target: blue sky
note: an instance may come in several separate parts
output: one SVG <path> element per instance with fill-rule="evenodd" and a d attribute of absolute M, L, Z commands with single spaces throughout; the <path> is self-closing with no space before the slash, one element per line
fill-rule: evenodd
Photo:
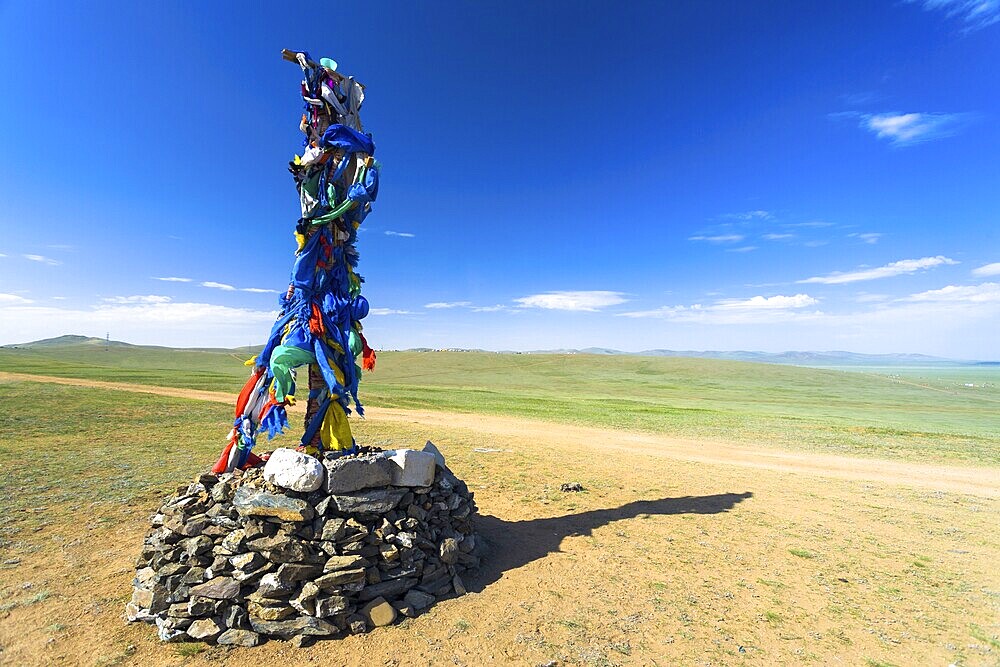
<path fill-rule="evenodd" d="M 291 264 L 299 202 L 285 164 L 300 146 L 298 68 L 279 59 L 281 47 L 332 57 L 368 87 L 362 117 L 384 166 L 380 197 L 360 236 L 361 268 L 372 309 L 365 333 L 376 348 L 465 347 L 524 349 L 583 347 L 917 352 L 965 358 L 1000 358 L 1000 2 L 932 0 L 910 2 L 458 3 L 232 3 L 53 3 L 6 1 L 0 11 L 0 344 L 76 332 L 150 344 L 230 347 L 264 341 Z"/>

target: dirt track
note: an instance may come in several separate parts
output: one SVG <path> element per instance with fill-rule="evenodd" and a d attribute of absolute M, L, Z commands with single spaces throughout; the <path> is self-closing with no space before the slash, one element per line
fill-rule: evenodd
<path fill-rule="evenodd" d="M 726 465 L 860 481 L 870 481 L 932 490 L 972 494 L 992 498 L 1000 497 L 1000 472 L 996 469 L 922 464 L 787 451 L 708 440 L 693 440 L 653 434 L 619 431 L 502 416 L 405 409 L 368 407 L 365 414 L 370 422 L 400 422 L 437 427 L 456 428 L 499 437 L 516 437 L 530 431 L 540 446 L 565 445 L 665 457 L 671 459 L 700 463 Z M 226 403 L 231 403 L 235 397 L 230 393 L 5 372 L 0 372 L 0 379 L 50 382 L 58 384 L 99 388 Z M 291 410 L 303 410 L 302 405 L 296 405 Z"/>

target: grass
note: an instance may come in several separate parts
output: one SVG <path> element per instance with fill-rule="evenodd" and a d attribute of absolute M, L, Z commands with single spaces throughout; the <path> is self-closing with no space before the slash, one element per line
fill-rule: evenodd
<path fill-rule="evenodd" d="M 812 559 L 816 557 L 816 554 L 807 550 L 799 548 L 791 548 L 787 551 L 793 555 L 801 558 L 808 559 Z"/>
<path fill-rule="evenodd" d="M 369 405 L 517 416 L 560 422 L 875 457 L 1000 466 L 999 430 L 994 416 L 1000 403 L 1000 370 L 986 368 L 913 370 L 894 368 L 883 372 L 834 370 L 701 359 L 587 355 L 420 352 L 380 352 L 378 370 L 365 376 L 361 396 Z M 113 346 L 110 351 L 87 344 L 34 349 L 0 349 L 0 370 L 237 393 L 247 374 L 244 352 Z M 969 390 L 963 379 L 977 386 Z"/>

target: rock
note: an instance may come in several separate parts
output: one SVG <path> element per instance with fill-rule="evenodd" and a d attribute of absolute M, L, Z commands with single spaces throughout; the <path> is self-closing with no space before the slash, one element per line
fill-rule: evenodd
<path fill-rule="evenodd" d="M 397 613 L 396 609 L 383 598 L 379 597 L 370 602 L 362 608 L 361 613 L 374 627 L 381 627 L 389 625 L 396 619 Z"/>
<path fill-rule="evenodd" d="M 458 574 L 455 574 L 452 580 L 452 585 L 454 590 L 457 595 L 464 595 L 467 593 L 467 589 L 465 588 L 464 583 Z"/>
<path fill-rule="evenodd" d="M 239 594 L 240 588 L 240 584 L 230 577 L 217 577 L 205 583 L 191 588 L 191 597 L 197 596 L 215 599 L 229 599 L 234 598 Z"/>
<path fill-rule="evenodd" d="M 280 566 L 276 574 L 278 581 L 291 585 L 297 582 L 314 579 L 321 575 L 324 571 L 324 566 L 317 564 L 309 564 L 285 563 Z"/>
<path fill-rule="evenodd" d="M 265 559 L 257 552 L 249 552 L 230 557 L 228 560 L 232 567 L 245 572 L 250 572 L 260 567 L 265 563 Z"/>
<path fill-rule="evenodd" d="M 337 587 L 360 582 L 364 582 L 366 577 L 364 569 L 353 569 L 351 570 L 343 570 L 329 573 L 317 578 L 314 583 L 322 589 L 326 590 L 330 590 Z"/>
<path fill-rule="evenodd" d="M 344 536 L 345 519 L 333 517 L 326 520 L 320 534 L 320 539 L 326 541 L 336 541 Z M 329 496 L 326 501 L 330 501 Z"/>
<path fill-rule="evenodd" d="M 156 584 L 151 589 L 137 588 L 134 589 L 131 602 L 138 607 L 145 610 L 149 613 L 154 614 L 166 610 L 169 604 L 167 589 L 163 585 Z"/>
<path fill-rule="evenodd" d="M 460 552 L 458 542 L 452 538 L 446 538 L 441 542 L 439 550 L 441 561 L 447 564 L 452 565 L 458 561 L 459 554 Z"/>
<path fill-rule="evenodd" d="M 233 500 L 234 505 L 241 516 L 274 517 L 283 521 L 307 521 L 312 519 L 314 515 L 314 509 L 303 500 L 256 490 L 246 486 L 241 486 L 234 495 Z"/>
<path fill-rule="evenodd" d="M 324 460 L 323 465 L 326 469 L 327 473 L 325 490 L 329 494 L 337 494 L 351 492 L 373 487 L 383 487 L 390 484 L 392 477 L 390 465 L 383 455 L 359 457 L 328 459 Z"/>
<path fill-rule="evenodd" d="M 432 595 L 413 589 L 409 590 L 402 600 L 408 605 L 419 611 L 428 608 L 435 602 L 436 598 Z"/>
<path fill-rule="evenodd" d="M 369 563 L 363 557 L 356 555 L 351 555 L 347 556 L 332 556 L 326 562 L 323 568 L 323 572 L 331 572 L 349 569 L 353 569 L 366 567 Z"/>
<path fill-rule="evenodd" d="M 294 590 L 294 586 L 291 582 L 283 581 L 278 577 L 277 573 L 268 573 L 261 578 L 256 591 L 257 595 L 268 598 L 277 598 L 289 596 Z"/>
<path fill-rule="evenodd" d="M 347 597 L 339 596 L 331 596 L 316 599 L 315 614 L 317 617 L 324 618 L 345 612 L 350 608 L 350 603 Z"/>
<path fill-rule="evenodd" d="M 262 605 L 255 602 L 248 602 L 248 609 L 249 619 L 252 625 L 254 619 L 270 621 L 274 621 L 286 619 L 296 615 L 296 610 L 289 605 L 271 606 Z"/>
<path fill-rule="evenodd" d="M 344 514 L 384 514 L 394 509 L 407 491 L 399 488 L 380 488 L 349 494 L 339 494 L 330 496 L 337 511 Z"/>
<path fill-rule="evenodd" d="M 358 594 L 358 599 L 362 601 L 380 597 L 385 598 L 393 598 L 401 595 L 416 584 L 416 578 L 401 578 L 368 585 Z"/>
<path fill-rule="evenodd" d="M 313 645 L 317 641 L 315 636 L 301 635 L 294 635 L 288 642 L 295 648 L 307 648 Z"/>
<path fill-rule="evenodd" d="M 430 453 L 435 456 L 436 464 L 439 467 L 443 469 L 447 469 L 444 456 L 436 446 L 432 442 L 428 440 L 422 450 L 422 451 Z"/>
<path fill-rule="evenodd" d="M 156 618 L 155 614 L 149 613 L 148 609 L 143 609 L 133 602 L 126 603 L 125 612 L 125 618 L 127 622 L 153 622 Z"/>
<path fill-rule="evenodd" d="M 565 492 L 580 492 L 584 491 L 584 487 L 580 483 L 576 482 L 569 483 L 563 483 L 560 487 L 560 491 Z"/>
<path fill-rule="evenodd" d="M 262 634 L 275 636 L 281 638 L 287 639 L 297 635 L 325 636 L 337 633 L 337 628 L 324 620 L 308 616 L 302 616 L 287 620 L 271 621 L 255 619 L 251 616 L 251 623 L 255 631 Z"/>
<path fill-rule="evenodd" d="M 243 607 L 234 604 L 226 608 L 223 617 L 223 621 L 226 626 L 231 629 L 239 629 L 248 630 L 250 627 L 247 612 Z"/>
<path fill-rule="evenodd" d="M 185 632 L 192 638 L 198 640 L 210 641 L 220 634 L 224 629 L 215 619 L 210 618 L 206 619 L 200 619 L 192 622 Z"/>
<path fill-rule="evenodd" d="M 408 449 L 404 449 L 387 452 L 387 461 L 390 462 L 391 484 L 397 486 L 427 487 L 433 484 L 437 459 L 433 452 Z"/>
<path fill-rule="evenodd" d="M 247 647 L 253 647 L 259 645 L 259 635 L 255 632 L 249 630 L 243 629 L 230 628 L 224 632 L 216 639 L 216 643 L 220 645 L 229 645 Z"/>
<path fill-rule="evenodd" d="M 195 617 L 210 616 L 215 614 L 219 607 L 219 601 L 211 598 L 198 596 L 200 597 L 193 597 L 188 601 L 186 606 L 187 612 L 190 616 Z"/>
<path fill-rule="evenodd" d="M 320 593 L 320 589 L 314 582 L 306 582 L 303 586 L 298 595 L 290 600 L 290 605 L 302 613 L 312 616 L 316 616 L 316 599 Z"/>
<path fill-rule="evenodd" d="M 320 556 L 317 550 L 304 542 L 284 534 L 279 534 L 272 537 L 264 537 L 253 540 L 248 543 L 248 547 L 253 550 L 263 552 L 268 560 L 276 563 L 321 562 L 326 558 Z"/>
<path fill-rule="evenodd" d="M 220 546 L 215 549 L 220 549 L 220 553 L 233 555 L 241 551 L 245 545 L 246 537 L 246 531 L 240 528 L 232 531 L 222 539 Z"/>
<path fill-rule="evenodd" d="M 323 484 L 324 474 L 324 468 L 320 461 L 309 455 L 287 448 L 279 448 L 274 451 L 266 463 L 263 470 L 263 476 L 265 480 L 281 487 L 300 492 L 310 492 L 320 488 Z"/>

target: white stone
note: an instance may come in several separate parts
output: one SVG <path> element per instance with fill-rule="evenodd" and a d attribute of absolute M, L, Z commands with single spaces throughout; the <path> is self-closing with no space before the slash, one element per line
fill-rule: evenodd
<path fill-rule="evenodd" d="M 316 490 L 323 484 L 324 474 L 324 468 L 318 459 L 303 453 L 287 448 L 279 448 L 274 451 L 266 463 L 263 472 L 264 479 L 278 486 L 295 491 L 308 492 Z"/>
<path fill-rule="evenodd" d="M 437 459 L 432 452 L 407 449 L 403 449 L 386 452 L 387 460 L 391 463 L 392 485 L 399 486 L 425 487 L 433 484 Z"/>

